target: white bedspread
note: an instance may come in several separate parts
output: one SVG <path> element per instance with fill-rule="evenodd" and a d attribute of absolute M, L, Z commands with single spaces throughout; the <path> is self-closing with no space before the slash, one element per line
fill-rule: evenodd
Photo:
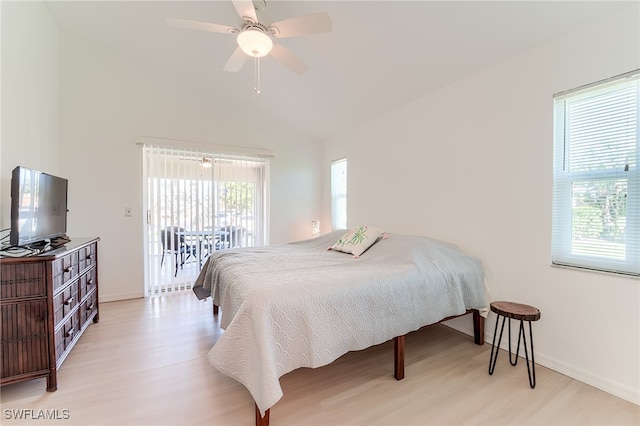
<path fill-rule="evenodd" d="M 449 316 L 463 314 L 466 309 L 486 309 L 488 305 L 484 290 L 483 264 L 476 258 L 465 255 L 453 246 L 423 237 L 392 234 L 374 245 L 357 259 L 348 254 L 327 250 L 345 231 L 337 231 L 318 238 L 284 245 L 224 250 L 214 253 L 207 261 L 195 285 L 211 293 L 214 303 L 221 307 L 221 327 L 226 331 L 207 355 L 210 363 L 223 373 L 241 382 L 248 388 L 262 415 L 282 397 L 279 377 L 299 367 L 318 367 L 328 364 L 349 351 L 364 349 L 439 321 Z"/>

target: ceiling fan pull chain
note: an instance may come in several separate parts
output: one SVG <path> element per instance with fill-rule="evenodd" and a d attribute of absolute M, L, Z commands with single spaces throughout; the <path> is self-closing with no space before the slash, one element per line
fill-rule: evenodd
<path fill-rule="evenodd" d="M 258 57 L 254 57 L 254 89 L 258 95 L 259 94 L 261 93 L 260 88 L 260 58 Z"/>

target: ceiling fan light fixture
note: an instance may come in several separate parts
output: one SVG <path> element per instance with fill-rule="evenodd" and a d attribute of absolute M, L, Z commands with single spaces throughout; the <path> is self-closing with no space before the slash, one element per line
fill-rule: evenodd
<path fill-rule="evenodd" d="M 237 42 L 239 46 L 247 55 L 258 58 L 268 55 L 273 47 L 273 41 L 265 32 L 254 29 L 248 29 L 237 35 Z"/>

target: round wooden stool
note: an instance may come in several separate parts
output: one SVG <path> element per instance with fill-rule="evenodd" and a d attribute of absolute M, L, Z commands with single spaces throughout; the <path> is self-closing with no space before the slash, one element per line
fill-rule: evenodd
<path fill-rule="evenodd" d="M 535 365 L 531 321 L 537 321 L 541 316 L 540 310 L 535 307 L 523 304 L 505 301 L 497 301 L 490 304 L 491 311 L 497 314 L 489 365 L 489 374 L 492 375 L 494 371 L 504 328 L 505 319 L 509 318 L 509 360 L 511 365 L 517 365 L 520 347 L 520 340 L 523 340 L 529 378 L 530 387 L 535 388 L 536 381 L 535 374 Z M 512 318 L 516 320 L 520 320 L 520 326 L 517 349 L 515 356 L 515 360 L 512 360 L 511 341 L 511 327 L 510 322 Z M 524 327 L 524 320 L 529 323 L 530 346 L 531 352 L 531 367 L 530 367 Z M 495 345 L 499 319 L 502 315 L 502 324 L 498 341 L 497 346 Z"/>

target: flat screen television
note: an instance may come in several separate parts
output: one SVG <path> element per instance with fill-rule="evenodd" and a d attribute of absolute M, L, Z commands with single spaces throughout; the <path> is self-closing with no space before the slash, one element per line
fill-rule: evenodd
<path fill-rule="evenodd" d="M 67 204 L 68 180 L 60 177 L 19 166 L 12 171 L 11 188 L 11 220 L 10 241 L 13 246 L 43 245 L 59 237 L 66 235 L 67 227 Z"/>

